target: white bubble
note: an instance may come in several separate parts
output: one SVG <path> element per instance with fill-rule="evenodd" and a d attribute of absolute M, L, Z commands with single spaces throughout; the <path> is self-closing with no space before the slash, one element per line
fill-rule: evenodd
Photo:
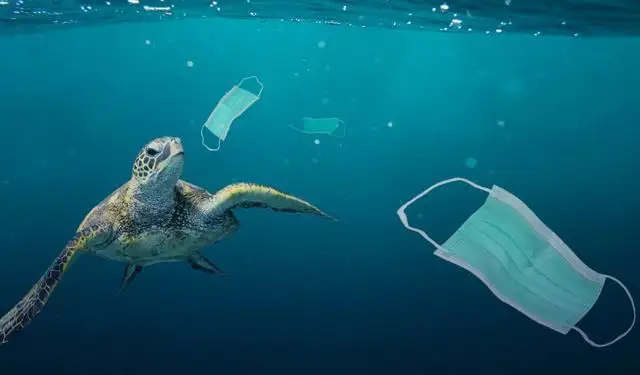
<path fill-rule="evenodd" d="M 444 3 L 441 5 L 440 6 L 440 10 L 443 11 L 447 11 L 449 8 L 448 4 Z"/>
<path fill-rule="evenodd" d="M 499 127 L 504 127 L 506 125 L 504 120 L 499 120 L 498 119 L 497 124 Z"/>
<path fill-rule="evenodd" d="M 387 124 L 388 127 L 391 128 L 393 127 L 393 122 L 391 121 L 390 120 Z"/>
<path fill-rule="evenodd" d="M 465 161 L 464 163 L 467 168 L 475 168 L 478 162 L 477 159 L 476 159 L 472 157 L 468 157 Z"/>
<path fill-rule="evenodd" d="M 315 139 L 314 142 L 314 144 L 319 145 L 320 144 L 320 140 L 319 139 Z"/>
<path fill-rule="evenodd" d="M 148 45 L 152 44 L 151 43 L 151 41 L 149 40 L 145 40 L 145 44 Z"/>
<path fill-rule="evenodd" d="M 318 42 L 317 45 L 318 48 L 323 49 L 326 47 L 326 42 L 322 40 Z"/>
<path fill-rule="evenodd" d="M 192 68 L 194 66 L 194 62 L 190 60 L 188 60 L 186 64 L 188 68 Z"/>

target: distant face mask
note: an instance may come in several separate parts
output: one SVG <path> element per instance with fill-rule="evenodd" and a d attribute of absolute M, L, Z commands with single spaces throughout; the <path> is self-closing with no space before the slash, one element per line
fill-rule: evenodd
<path fill-rule="evenodd" d="M 396 213 L 406 228 L 419 234 L 436 247 L 435 255 L 467 270 L 477 277 L 503 302 L 511 306 L 538 323 L 565 335 L 572 329 L 578 332 L 586 342 L 595 347 L 603 347 L 613 344 L 629 333 L 635 324 L 636 314 L 633 298 L 626 287 L 616 278 L 596 272 L 583 263 L 561 239 L 554 233 L 517 197 L 497 186 L 489 189 L 462 178 L 453 178 L 433 185 L 400 207 Z M 423 231 L 409 225 L 404 209 L 438 187 L 455 181 L 464 182 L 477 189 L 487 192 L 489 196 L 483 205 L 465 221 L 459 229 L 442 245 L 437 243 Z M 612 280 L 621 286 L 630 300 L 633 313 L 633 319 L 629 328 L 612 341 L 604 344 L 596 344 L 576 325 L 596 303 L 606 279 Z"/>
<path fill-rule="evenodd" d="M 303 128 L 301 129 L 291 125 L 289 126 L 295 130 L 307 134 L 325 134 L 343 139 L 346 134 L 346 125 L 340 118 L 317 118 L 303 117 Z M 339 127 L 343 130 L 338 131 Z"/>
<path fill-rule="evenodd" d="M 222 97 L 202 127 L 201 132 L 202 145 L 209 151 L 218 151 L 226 137 L 234 120 L 244 113 L 245 111 L 259 99 L 263 90 L 264 86 L 256 76 L 251 76 L 243 79 Z M 204 129 L 206 128 L 218 138 L 218 145 L 215 149 L 206 145 L 204 139 Z M 253 78 L 260 87 L 259 93 L 253 93 L 241 87 L 244 82 Z"/>

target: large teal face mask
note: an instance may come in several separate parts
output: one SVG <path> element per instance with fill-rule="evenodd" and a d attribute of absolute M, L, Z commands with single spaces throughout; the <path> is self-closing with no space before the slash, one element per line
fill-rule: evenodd
<path fill-rule="evenodd" d="M 633 299 L 627 288 L 616 278 L 596 272 L 583 263 L 561 239 L 554 233 L 517 197 L 497 186 L 489 189 L 462 178 L 454 178 L 433 185 L 400 207 L 396 213 L 406 228 L 419 234 L 436 247 L 436 255 L 469 271 L 481 280 L 500 300 L 516 309 L 538 323 L 563 334 L 567 333 L 572 329 L 578 332 L 586 342 L 595 347 L 603 347 L 613 344 L 630 332 L 635 323 L 636 313 Z M 407 207 L 436 188 L 455 181 L 464 182 L 477 189 L 487 192 L 489 196 L 483 205 L 465 221 L 459 229 L 442 245 L 437 243 L 423 231 L 409 225 L 405 211 Z M 633 319 L 629 328 L 613 340 L 605 344 L 596 344 L 576 325 L 595 304 L 603 288 L 606 279 L 612 280 L 622 287 L 631 301 Z"/>

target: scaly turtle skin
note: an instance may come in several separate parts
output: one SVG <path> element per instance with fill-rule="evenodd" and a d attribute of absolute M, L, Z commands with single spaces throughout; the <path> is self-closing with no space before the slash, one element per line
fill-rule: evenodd
<path fill-rule="evenodd" d="M 126 263 L 120 290 L 134 279 L 145 266 L 160 262 L 183 261 L 189 263 L 192 268 L 210 273 L 220 273 L 219 269 L 199 252 L 202 247 L 213 244 L 235 232 L 240 224 L 231 209 L 260 207 L 282 212 L 307 213 L 332 218 L 303 200 L 268 187 L 245 183 L 232 184 L 214 194 L 179 179 L 183 171 L 184 155 L 181 139 L 173 137 L 163 137 L 153 140 L 141 149 L 134 163 L 132 178 L 90 211 L 77 230 L 75 234 L 45 273 L 24 297 L 6 314 L 0 320 L 0 345 L 6 343 L 9 337 L 28 325 L 44 306 L 75 255 L 81 253 L 91 253 L 101 257 Z"/>

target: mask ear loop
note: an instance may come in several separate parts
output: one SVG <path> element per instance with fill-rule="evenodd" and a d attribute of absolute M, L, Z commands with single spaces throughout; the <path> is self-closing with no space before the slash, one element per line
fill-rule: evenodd
<path fill-rule="evenodd" d="M 599 344 L 590 339 L 586 333 L 577 327 L 572 327 L 572 329 L 578 332 L 586 342 L 592 346 L 597 348 L 601 348 L 609 346 L 615 343 L 626 336 L 633 328 L 635 324 L 636 318 L 636 310 L 634 300 L 631 294 L 624 284 L 619 280 L 612 276 L 607 275 L 603 275 L 604 277 L 609 279 L 617 283 L 624 291 L 630 300 L 633 314 L 633 318 L 631 323 L 628 329 L 619 335 L 614 339 L 608 342 L 603 344 Z"/>
<path fill-rule="evenodd" d="M 457 177 L 439 182 L 426 189 L 401 206 L 397 211 L 397 214 L 404 227 L 419 234 L 435 247 L 437 249 L 442 249 L 441 245 L 435 241 L 421 229 L 415 228 L 410 226 L 405 212 L 406 208 L 432 191 L 437 188 L 453 182 L 463 182 L 475 188 L 488 193 L 491 194 L 491 190 L 464 178 Z"/>
<path fill-rule="evenodd" d="M 209 151 L 219 151 L 221 147 L 221 142 L 222 142 L 220 138 L 218 138 L 218 144 L 217 148 L 211 148 L 205 144 L 204 135 L 203 131 L 204 131 L 205 126 L 203 125 L 201 128 L 201 133 L 200 131 L 201 138 L 201 142 L 202 146 L 206 148 Z"/>
<path fill-rule="evenodd" d="M 333 137 L 338 138 L 343 138 L 346 136 L 347 128 L 346 124 L 343 120 L 339 119 L 338 120 L 339 127 L 341 127 L 344 129 L 342 133 L 342 135 L 337 135 L 332 132 L 330 135 Z"/>
<path fill-rule="evenodd" d="M 308 132 L 293 125 L 294 124 L 289 124 L 288 126 L 293 129 L 301 133 L 306 134 L 326 134 L 324 133 L 320 133 Z"/>
<path fill-rule="evenodd" d="M 239 87 L 241 87 L 242 83 L 246 81 L 246 80 L 253 79 L 257 82 L 260 87 L 259 93 L 255 94 L 258 98 L 260 98 L 264 87 L 263 83 L 260 81 L 258 77 L 254 75 L 255 76 L 251 76 L 243 78 L 236 86 Z"/>

